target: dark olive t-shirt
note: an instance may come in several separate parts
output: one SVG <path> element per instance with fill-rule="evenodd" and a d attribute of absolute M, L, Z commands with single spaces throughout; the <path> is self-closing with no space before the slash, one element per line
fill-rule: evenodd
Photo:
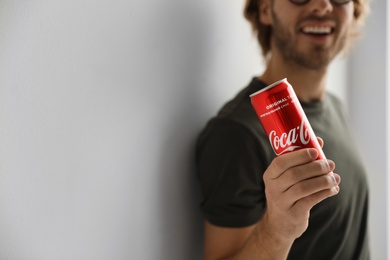
<path fill-rule="evenodd" d="M 209 121 L 199 137 L 196 150 L 197 172 L 202 191 L 201 209 L 205 218 L 214 225 L 226 227 L 243 227 L 255 224 L 260 220 L 266 206 L 266 202 L 262 175 L 275 156 L 271 146 L 251 105 L 249 95 L 267 86 L 254 78 L 249 85 L 240 92 L 237 96 L 222 107 L 218 114 Z M 350 260 L 369 259 L 367 224 L 368 204 L 368 189 L 365 170 L 354 139 L 354 135 L 339 99 L 327 92 L 322 102 L 308 103 L 301 103 L 315 134 L 324 140 L 324 152 L 327 157 L 335 162 L 336 166 L 335 172 L 341 176 L 340 190 L 339 194 L 323 201 L 312 208 L 309 221 L 309 227 L 300 238 L 296 239 L 289 253 L 289 259 L 310 260 L 329 260 L 333 259 L 344 260 Z"/>

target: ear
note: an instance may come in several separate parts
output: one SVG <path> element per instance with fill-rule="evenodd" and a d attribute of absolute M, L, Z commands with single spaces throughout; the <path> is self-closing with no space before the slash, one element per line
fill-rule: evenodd
<path fill-rule="evenodd" d="M 271 5 L 271 0 L 258 0 L 259 2 L 259 6 L 260 22 L 265 25 L 270 25 L 272 24 Z"/>

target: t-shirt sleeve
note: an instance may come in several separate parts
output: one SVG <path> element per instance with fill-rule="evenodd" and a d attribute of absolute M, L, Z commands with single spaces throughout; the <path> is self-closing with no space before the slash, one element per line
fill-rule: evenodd
<path fill-rule="evenodd" d="M 197 153 L 197 169 L 202 191 L 202 201 L 200 206 L 205 219 L 214 225 L 228 227 L 242 227 L 251 225 L 256 223 L 261 217 L 265 207 L 265 203 L 264 186 L 262 178 L 265 167 L 261 160 L 261 149 L 254 135 L 241 124 L 225 119 L 213 119 L 208 125 L 198 140 Z"/>

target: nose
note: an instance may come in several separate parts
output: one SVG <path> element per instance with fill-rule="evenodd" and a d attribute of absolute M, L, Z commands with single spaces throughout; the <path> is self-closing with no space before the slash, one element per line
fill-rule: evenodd
<path fill-rule="evenodd" d="M 331 0 L 313 0 L 309 2 L 309 4 L 311 9 L 310 11 L 314 14 L 321 16 L 331 13 L 333 10 L 333 6 L 331 2 Z"/>

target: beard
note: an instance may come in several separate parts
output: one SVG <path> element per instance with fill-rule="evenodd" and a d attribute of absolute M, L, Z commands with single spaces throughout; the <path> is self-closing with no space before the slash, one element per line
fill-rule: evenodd
<path fill-rule="evenodd" d="M 345 33 L 334 42 L 331 47 L 326 47 L 322 45 L 313 45 L 305 50 L 300 50 L 295 38 L 281 22 L 272 8 L 272 14 L 274 23 L 272 31 L 273 40 L 276 47 L 286 62 L 289 62 L 308 69 L 317 70 L 326 68 L 330 63 L 343 49 L 347 41 L 347 34 Z M 320 21 L 325 19 L 323 18 L 313 17 L 309 17 L 304 20 Z"/>

